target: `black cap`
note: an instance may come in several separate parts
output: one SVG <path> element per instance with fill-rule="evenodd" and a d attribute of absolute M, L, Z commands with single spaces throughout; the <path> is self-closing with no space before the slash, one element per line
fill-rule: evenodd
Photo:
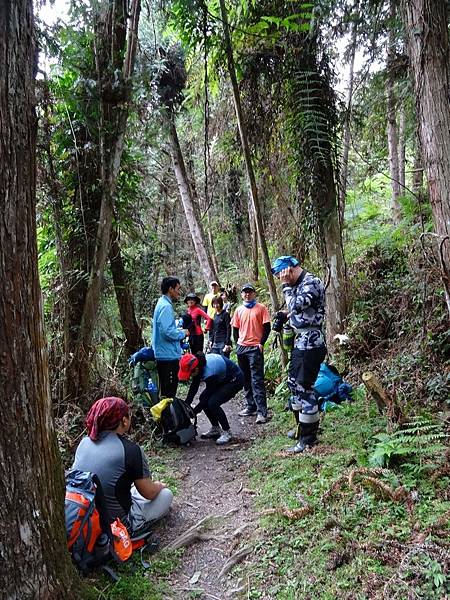
<path fill-rule="evenodd" d="M 200 298 L 197 294 L 193 293 L 188 293 L 184 299 L 185 304 L 188 300 L 195 300 L 199 305 L 201 302 Z"/>
<path fill-rule="evenodd" d="M 241 291 L 242 292 L 246 290 L 255 291 L 256 293 L 256 291 L 255 287 L 251 284 L 249 283 L 247 283 L 242 286 Z"/>

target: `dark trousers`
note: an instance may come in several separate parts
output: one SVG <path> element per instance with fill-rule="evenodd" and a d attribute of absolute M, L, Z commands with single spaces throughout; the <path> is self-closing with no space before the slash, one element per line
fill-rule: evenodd
<path fill-rule="evenodd" d="M 156 361 L 159 380 L 160 392 L 160 397 L 174 398 L 176 395 L 178 384 L 178 379 L 179 359 L 173 360 L 164 361 L 160 360 Z"/>
<path fill-rule="evenodd" d="M 264 381 L 264 356 L 257 346 L 246 347 L 238 345 L 237 352 L 238 363 L 244 375 L 244 382 L 245 398 L 247 403 L 247 407 L 252 411 L 256 410 L 260 415 L 267 416 L 267 410 L 266 391 Z"/>
<path fill-rule="evenodd" d="M 230 400 L 243 388 L 244 382 L 244 376 L 240 374 L 219 387 L 208 397 L 205 390 L 200 394 L 199 403 L 194 409 L 197 415 L 202 409 L 213 427 L 220 425 L 224 431 L 228 431 L 230 428 L 227 417 L 221 406 Z"/>
<path fill-rule="evenodd" d="M 191 352 L 191 353 L 195 355 L 198 351 L 203 352 L 204 344 L 204 336 L 205 335 L 202 334 L 198 335 L 190 335 L 189 338 L 189 344 Z"/>
<path fill-rule="evenodd" d="M 227 358 L 231 357 L 230 356 L 231 351 L 225 352 L 224 351 L 225 344 L 223 341 L 222 343 L 214 344 L 211 348 L 209 353 L 216 354 L 218 354 L 226 357 Z"/>
<path fill-rule="evenodd" d="M 292 350 L 288 376 L 290 381 L 301 385 L 306 390 L 312 389 L 318 375 L 321 363 L 322 363 L 326 355 L 326 349 L 323 345 L 322 347 L 305 350 L 301 350 L 296 347 Z"/>

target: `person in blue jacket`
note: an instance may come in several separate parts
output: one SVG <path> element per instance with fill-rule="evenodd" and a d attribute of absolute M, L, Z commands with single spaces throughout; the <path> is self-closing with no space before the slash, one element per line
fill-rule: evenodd
<path fill-rule="evenodd" d="M 201 382 L 205 382 L 205 389 L 201 392 L 198 403 L 194 408 L 195 415 L 204 412 L 211 424 L 211 428 L 200 436 L 204 439 L 216 439 L 216 444 L 222 445 L 231 441 L 232 437 L 230 426 L 222 405 L 232 399 L 238 391 L 242 390 L 244 385 L 244 375 L 240 368 L 232 361 L 225 357 L 218 354 L 209 354 L 205 356 L 201 351 L 196 354 L 184 354 L 181 359 L 178 377 L 180 381 L 187 381 L 192 378 L 192 380 L 186 400 L 187 404 L 191 404 L 199 388 Z"/>
<path fill-rule="evenodd" d="M 181 292 L 179 279 L 175 277 L 164 277 L 161 283 L 161 289 L 162 295 L 159 299 L 154 310 L 152 336 L 152 346 L 154 351 L 158 373 L 161 397 L 173 398 L 176 394 L 178 385 L 178 376 L 179 361 L 182 353 L 180 342 L 188 335 L 188 331 L 178 328 L 175 321 L 175 314 L 173 306 L 173 302 L 178 300 Z"/>

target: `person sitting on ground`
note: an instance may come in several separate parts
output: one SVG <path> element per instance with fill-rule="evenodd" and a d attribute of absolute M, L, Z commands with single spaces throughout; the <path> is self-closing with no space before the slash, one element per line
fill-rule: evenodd
<path fill-rule="evenodd" d="M 257 302 L 255 286 L 247 282 L 241 289 L 243 304 L 237 308 L 232 320 L 233 336 L 237 344 L 237 353 L 238 363 L 244 374 L 245 382 L 244 387 L 247 406 L 240 412 L 238 416 L 252 416 L 257 415 L 255 423 L 262 424 L 267 422 L 267 409 L 266 392 L 264 380 L 264 345 L 271 331 L 270 314 L 264 305 Z"/>
<path fill-rule="evenodd" d="M 198 352 L 202 352 L 204 348 L 204 335 L 201 324 L 203 318 L 206 322 L 205 330 L 210 331 L 213 323 L 212 319 L 203 310 L 200 305 L 200 297 L 194 293 L 188 293 L 184 300 L 188 307 L 187 313 L 191 316 L 193 322 L 189 332 L 189 344 L 191 352 L 194 354 Z"/>
<path fill-rule="evenodd" d="M 231 321 L 229 313 L 224 310 L 224 305 L 222 297 L 218 297 L 213 300 L 212 304 L 216 311 L 212 327 L 210 333 L 210 345 L 211 343 L 210 353 L 219 354 L 229 358 L 232 346 L 231 337 Z"/>
<path fill-rule="evenodd" d="M 131 417 L 129 407 L 123 399 L 116 397 L 107 397 L 98 400 L 93 404 L 86 417 L 87 436 L 83 438 L 77 448 L 72 468 L 93 473 L 98 476 L 103 490 L 109 515 L 112 519 L 120 518 L 128 530 L 132 538 L 136 538 L 142 533 L 148 532 L 151 524 L 165 516 L 169 511 L 173 498 L 172 492 L 161 482 L 152 480 L 146 458 L 140 446 L 125 437 L 131 426 Z"/>
<path fill-rule="evenodd" d="M 185 401 L 191 405 L 202 381 L 206 386 L 200 395 L 199 402 L 193 409 L 197 415 L 203 410 L 211 424 L 211 428 L 200 436 L 204 439 L 216 439 L 217 445 L 222 445 L 231 441 L 232 437 L 230 426 L 222 405 L 231 400 L 244 386 L 244 377 L 242 371 L 237 365 L 226 357 L 215 354 L 209 354 L 197 353 L 197 355 L 187 354 L 183 355 L 180 361 L 180 366 L 178 377 L 180 381 L 187 381 L 193 378 Z"/>
<path fill-rule="evenodd" d="M 211 320 L 214 316 L 215 311 L 212 305 L 212 300 L 219 295 L 219 285 L 217 281 L 212 281 L 209 285 L 210 289 L 209 293 L 205 294 L 202 304 L 206 311 Z"/>

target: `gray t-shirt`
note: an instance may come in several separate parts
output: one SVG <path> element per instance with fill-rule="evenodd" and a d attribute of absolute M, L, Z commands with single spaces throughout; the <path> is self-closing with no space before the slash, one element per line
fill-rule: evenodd
<path fill-rule="evenodd" d="M 91 472 L 97 475 L 101 483 L 110 517 L 123 519 L 129 513 L 132 503 L 130 490 L 134 480 L 150 477 L 150 472 L 146 459 L 140 446 L 124 437 L 112 432 L 106 431 L 100 433 L 97 441 L 93 441 L 88 437 L 84 437 L 77 448 L 72 468 Z"/>

